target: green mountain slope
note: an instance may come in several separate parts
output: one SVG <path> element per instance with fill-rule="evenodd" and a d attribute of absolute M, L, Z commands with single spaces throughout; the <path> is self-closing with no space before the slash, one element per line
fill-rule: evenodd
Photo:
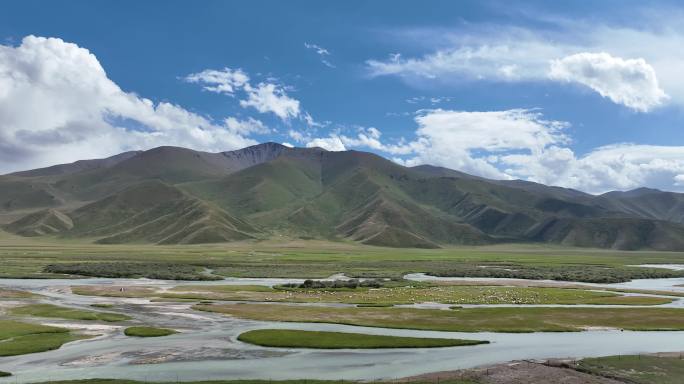
<path fill-rule="evenodd" d="M 73 229 L 73 222 L 70 217 L 63 213 L 54 209 L 46 209 L 29 214 L 18 220 L 8 225 L 4 226 L 4 229 L 9 232 L 28 237 L 62 233 Z"/>
<path fill-rule="evenodd" d="M 73 226 L 67 235 L 71 237 L 83 237 L 94 238 L 100 243 L 149 242 L 163 244 L 185 244 L 219 242 L 250 239 L 258 235 L 259 231 L 247 223 L 208 203 L 187 195 L 177 188 L 158 181 L 146 181 L 123 191 L 82 207 L 72 212 Z"/>
<path fill-rule="evenodd" d="M 129 152 L 106 159 L 90 160 L 0 176 L 0 222 L 6 231 L 27 236 L 48 235 L 89 239 L 103 243 L 144 242 L 166 244 L 231 241 L 260 238 L 312 238 L 355 241 L 371 245 L 430 248 L 453 244 L 485 244 L 503 242 L 547 242 L 575 246 L 628 249 L 684 250 L 684 194 L 645 189 L 596 196 L 573 190 L 517 180 L 491 180 L 444 168 L 426 165 L 407 168 L 376 155 L 357 151 L 328 152 L 318 148 L 290 148 L 274 143 L 266 143 L 231 152 L 209 153 L 174 147 L 162 147 L 142 152 Z"/>

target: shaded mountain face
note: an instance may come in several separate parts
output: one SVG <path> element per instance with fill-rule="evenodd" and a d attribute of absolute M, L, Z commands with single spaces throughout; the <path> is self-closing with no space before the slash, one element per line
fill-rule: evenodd
<path fill-rule="evenodd" d="M 573 190 L 516 180 L 491 180 L 444 168 L 427 165 L 407 168 L 370 153 L 354 151 L 328 152 L 319 148 L 290 148 L 274 143 L 266 143 L 235 151 L 210 153 L 174 147 L 161 147 L 141 152 L 127 152 L 107 159 L 89 160 L 0 176 L 0 223 L 6 231 L 26 236 L 52 236 L 87 239 L 102 243 L 135 243 L 184 244 L 274 238 L 307 238 L 345 240 L 380 246 L 431 248 L 456 244 L 478 245 L 505 242 L 544 242 L 575 246 L 623 249 L 684 250 L 684 194 L 645 189 L 626 192 L 613 192 L 596 196 Z"/>

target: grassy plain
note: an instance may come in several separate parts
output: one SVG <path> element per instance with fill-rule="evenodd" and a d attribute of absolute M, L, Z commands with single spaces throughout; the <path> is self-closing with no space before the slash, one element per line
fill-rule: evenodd
<path fill-rule="evenodd" d="M 220 304 L 204 305 L 200 304 L 192 307 L 198 310 L 220 313 L 247 319 L 269 321 L 327 323 L 375 327 L 427 330 L 471 332 L 489 331 L 496 332 L 529 332 L 546 331 L 550 332 L 577 331 L 589 328 L 612 328 L 630 330 L 684 330 L 684 309 L 670 308 L 544 308 L 540 307 L 510 308 L 475 308 L 444 310 L 401 308 L 345 308 L 302 306 L 289 306 L 284 309 L 282 305 L 270 304 Z"/>
<path fill-rule="evenodd" d="M 389 348 L 430 348 L 474 345 L 487 343 L 486 341 L 454 339 L 403 337 L 350 333 L 273 329 L 260 329 L 242 333 L 238 336 L 238 340 L 252 344 L 269 347 L 300 348 L 331 349 L 366 349 Z"/>
<path fill-rule="evenodd" d="M 129 316 L 116 313 L 83 310 L 64 307 L 48 304 L 30 304 L 10 309 L 9 313 L 18 316 L 27 316 L 53 318 L 59 318 L 75 320 L 103 321 L 108 322 L 116 322 L 130 320 Z"/>
<path fill-rule="evenodd" d="M 429 302 L 434 302 L 457 305 L 465 304 L 566 304 L 639 305 L 654 305 L 670 303 L 673 299 L 647 296 L 622 296 L 615 293 L 591 291 L 578 289 L 524 287 L 438 285 L 419 284 L 415 286 L 402 286 L 387 288 L 328 289 L 282 289 L 248 285 L 184 285 L 162 291 L 149 287 L 132 288 L 121 292 L 120 286 L 72 286 L 72 292 L 83 295 L 100 296 L 141 297 L 186 300 L 216 300 L 239 301 L 325 303 L 341 303 L 385 306 Z"/>
<path fill-rule="evenodd" d="M 8 320 L 0 320 L 0 356 L 11 356 L 39 352 L 56 349 L 60 347 L 65 343 L 83 338 L 72 334 L 67 329 L 55 327 L 32 324 Z"/>
<path fill-rule="evenodd" d="M 298 380 L 230 380 L 208 381 L 203 381 L 183 382 L 187 384 L 358 384 L 361 382 L 355 381 L 331 380 L 320 380 L 300 379 Z M 105 379 L 86 379 L 82 380 L 54 381 L 38 383 L 41 384 L 174 384 L 176 383 L 164 382 L 137 381 L 131 380 Z M 477 382 L 465 379 L 451 379 L 447 380 L 441 380 L 439 384 L 478 384 Z M 427 381 L 410 381 L 414 384 L 428 384 L 433 382 Z"/>
<path fill-rule="evenodd" d="M 628 267 L 635 264 L 684 263 L 684 253 L 639 251 L 635 252 L 572 248 L 547 245 L 505 245 L 432 249 L 410 249 L 374 247 L 345 242 L 305 241 L 285 241 L 237 242 L 228 244 L 168 246 L 143 244 L 127 245 L 104 245 L 87 243 L 82 240 L 57 240 L 53 238 L 23 238 L 0 233 L 0 277 L 65 277 L 63 274 L 45 272 L 59 268 L 45 268 L 51 265 L 69 264 L 70 271 L 96 275 L 127 277 L 151 276 L 165 278 L 204 279 L 212 276 L 324 278 L 338 272 L 357 277 L 399 277 L 410 272 L 426 272 L 441 275 L 455 275 L 493 277 L 516 277 L 577 280 L 584 281 L 624 281 L 631 278 L 684 276 L 684 271 Z M 205 268 L 211 269 L 211 274 L 207 274 Z"/>

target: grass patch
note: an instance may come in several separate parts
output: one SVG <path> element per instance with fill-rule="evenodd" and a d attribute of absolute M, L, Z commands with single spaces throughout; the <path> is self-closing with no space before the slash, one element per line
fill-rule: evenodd
<path fill-rule="evenodd" d="M 196 305 L 192 308 L 204 311 L 222 313 L 241 318 L 268 321 L 328 323 L 375 327 L 428 330 L 472 332 L 487 331 L 498 332 L 577 331 L 592 327 L 606 327 L 630 330 L 684 330 L 684 309 L 670 308 L 495 308 L 476 308 L 456 309 L 449 311 L 426 309 L 400 308 L 344 308 L 289 306 L 261 304 L 215 304 L 213 305 Z"/>
<path fill-rule="evenodd" d="M 129 327 L 124 330 L 124 334 L 127 336 L 138 337 L 159 337 L 166 336 L 178 333 L 177 331 L 171 329 L 159 328 L 143 326 L 136 326 L 134 327 Z"/>
<path fill-rule="evenodd" d="M 454 274 L 466 269 L 491 275 L 490 269 L 479 266 L 491 266 L 522 271 L 533 269 L 535 277 L 548 278 L 554 275 L 579 280 L 584 279 L 577 274 L 585 273 L 589 281 L 601 280 L 622 281 L 639 277 L 676 277 L 684 273 L 659 269 L 653 273 L 647 268 L 632 268 L 627 265 L 646 264 L 684 264 L 684 253 L 674 252 L 597 250 L 546 245 L 522 244 L 470 247 L 452 247 L 441 249 L 405 249 L 374 247 L 342 242 L 308 241 L 265 241 L 257 243 L 231 243 L 215 245 L 176 246 L 143 244 L 97 245 L 78 240 L 43 238 L 0 237 L 0 277 L 33 277 L 37 278 L 64 277 L 60 272 L 85 272 L 81 270 L 57 270 L 53 273 L 44 272 L 46 265 L 99 263 L 99 269 L 91 266 L 91 275 L 110 274 L 112 269 L 135 275 L 141 272 L 137 268 L 146 267 L 152 274 L 156 265 L 188 266 L 181 271 L 199 275 L 204 267 L 212 269 L 215 275 L 242 277 L 276 277 L 323 278 L 342 272 L 351 277 L 400 277 L 407 273 L 420 272 L 435 274 Z"/>
<path fill-rule="evenodd" d="M 75 320 L 85 320 L 111 322 L 116 322 L 130 320 L 130 317 L 122 314 L 105 312 L 91 311 L 70 308 L 47 304 L 32 304 L 10 309 L 10 314 L 21 316 L 28 316 L 52 318 L 59 318 Z"/>
<path fill-rule="evenodd" d="M 296 380 L 230 380 L 208 381 L 203 381 L 183 382 L 187 384 L 359 384 L 359 381 L 331 380 L 321 380 L 300 379 Z M 41 384 L 176 384 L 168 382 L 156 382 L 128 380 L 114 379 L 83 379 L 81 380 L 54 381 L 38 383 Z M 448 384 L 477 384 L 476 382 L 463 379 L 442 379 L 439 383 Z M 434 384 L 429 381 L 410 381 L 414 384 Z"/>
<path fill-rule="evenodd" d="M 447 269 L 430 272 L 431 275 L 446 277 L 471 277 L 494 278 L 508 278 L 586 282 L 591 283 L 617 283 L 629 281 L 635 279 L 643 279 L 684 277 L 684 271 L 677 271 L 660 268 L 625 267 L 589 267 L 582 265 L 565 265 L 561 266 L 543 265 L 523 265 L 512 263 L 507 263 L 503 265 L 486 265 L 484 269 L 482 265 L 463 264 Z"/>
<path fill-rule="evenodd" d="M 81 337 L 73 335 L 67 329 L 55 327 L 4 320 L 0 320 L 0 356 L 12 356 L 40 352 L 57 349 L 65 343 L 80 339 Z"/>
<path fill-rule="evenodd" d="M 4 288 L 0 288 L 0 300 L 5 299 L 29 299 L 38 297 L 40 296 L 29 292 L 18 290 Z"/>
<path fill-rule="evenodd" d="M 274 289 L 270 287 L 261 285 L 210 285 L 206 286 L 202 285 L 181 285 L 168 290 L 172 292 L 183 292 L 199 290 L 203 292 L 222 293 L 247 292 L 274 292 Z"/>
<path fill-rule="evenodd" d="M 8 372 L 0 371 L 0 377 L 8 377 L 12 376 L 12 374 Z"/>
<path fill-rule="evenodd" d="M 367 349 L 390 348 L 423 348 L 446 347 L 474 345 L 489 343 L 486 341 L 454 339 L 432 338 L 403 337 L 350 333 L 271 329 L 262 329 L 245 332 L 239 335 L 238 340 L 252 344 L 269 347 L 300 348 L 333 349 Z"/>
<path fill-rule="evenodd" d="M 403 286 L 376 288 L 360 287 L 355 289 L 341 288 L 306 289 L 300 288 L 275 289 L 263 286 L 241 285 L 229 285 L 209 286 L 191 285 L 179 286 L 165 292 L 157 291 L 151 288 L 134 288 L 122 293 L 118 287 L 74 287 L 71 291 L 81 294 L 107 296 L 126 295 L 126 297 L 157 297 L 166 299 L 283 302 L 323 302 L 385 306 L 431 302 L 459 305 L 465 304 L 555 304 L 636 305 L 654 305 L 670 303 L 674 299 L 648 296 L 624 296 L 611 292 L 602 292 L 579 289 L 555 288 L 462 285 L 440 285 L 428 286 L 420 283 L 416 286 Z"/>
<path fill-rule="evenodd" d="M 632 356 L 615 356 L 583 359 L 577 364 L 577 369 L 581 371 L 600 376 L 608 377 L 631 383 L 640 384 L 681 384 L 684 377 L 684 360 L 677 356 L 630 355 Z"/>
<path fill-rule="evenodd" d="M 363 303 L 355 305 L 360 308 L 364 308 L 383 307 L 393 307 L 393 304 L 383 303 Z"/>

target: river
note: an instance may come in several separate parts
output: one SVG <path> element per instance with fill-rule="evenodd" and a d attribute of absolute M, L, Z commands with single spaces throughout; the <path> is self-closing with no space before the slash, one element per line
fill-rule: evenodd
<path fill-rule="evenodd" d="M 17 288 L 45 295 L 43 301 L 66 306 L 93 309 L 88 306 L 95 303 L 114 303 L 113 311 L 129 314 L 139 323 L 177 329 L 182 333 L 160 338 L 132 338 L 122 335 L 122 327 L 114 325 L 95 325 L 85 322 L 52 319 L 41 323 L 68 327 L 101 335 L 92 339 L 69 343 L 58 350 L 26 355 L 0 358 L 0 370 L 12 372 L 15 376 L 0 381 L 9 383 L 92 378 L 119 378 L 158 381 L 177 381 L 232 379 L 353 379 L 366 380 L 396 378 L 431 372 L 458 369 L 522 359 L 540 359 L 556 357 L 585 357 L 684 350 L 684 332 L 638 332 L 607 330 L 561 333 L 468 333 L 404 330 L 325 324 L 262 322 L 237 319 L 217 314 L 192 311 L 189 304 L 152 302 L 144 299 L 109 298 L 72 295 L 67 286 L 115 284 L 171 287 L 185 282 L 142 279 L 114 279 L 93 278 L 76 280 L 48 280 L 0 279 L 0 287 Z M 267 348 L 250 345 L 236 341 L 237 336 L 248 329 L 277 328 L 336 331 L 403 336 L 455 338 L 489 340 L 491 344 L 463 347 L 424 349 L 364 350 L 322 350 Z M 636 280 L 629 283 L 595 285 L 603 287 L 637 287 L 641 289 L 672 289 L 675 285 L 684 284 L 684 279 L 652 279 L 648 283 Z M 234 278 L 226 281 L 188 282 L 194 284 L 253 284 L 270 285 L 302 281 L 289 279 L 243 279 Z M 417 275 L 408 275 L 415 279 L 451 279 Z"/>

